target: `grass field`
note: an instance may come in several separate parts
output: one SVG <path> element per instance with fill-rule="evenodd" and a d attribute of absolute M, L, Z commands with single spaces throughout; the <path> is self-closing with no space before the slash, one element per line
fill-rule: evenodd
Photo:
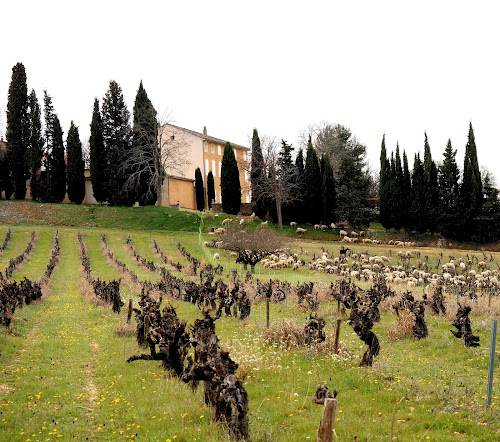
<path fill-rule="evenodd" d="M 126 239 L 129 234 L 139 254 L 160 264 L 153 252 L 153 239 L 171 260 L 190 267 L 176 247 L 178 241 L 192 254 L 205 262 L 224 265 L 224 279 L 232 267 L 246 274 L 223 250 L 220 261 L 213 261 L 213 250 L 203 248 L 203 241 L 210 238 L 200 226 L 221 225 L 218 218 L 201 219 L 195 214 L 171 211 L 160 208 L 95 208 L 92 216 L 88 207 L 54 205 L 50 215 L 45 214 L 37 220 L 4 218 L 0 228 L 0 243 L 9 227 L 13 230 L 12 239 L 0 258 L 0 271 L 6 267 L 10 258 L 22 253 L 33 230 L 37 231 L 37 240 L 29 259 L 12 275 L 14 280 L 41 278 L 50 255 L 56 230 L 60 231 L 61 259 L 52 277 L 50 291 L 41 301 L 17 310 L 11 327 L 0 329 L 0 440 L 19 441 L 52 440 L 127 440 L 214 441 L 227 440 L 225 429 L 212 421 L 212 410 L 205 406 L 201 388 L 194 392 L 178 380 L 167 375 L 156 362 L 138 361 L 128 364 L 124 361 L 139 350 L 134 336 L 126 331 L 126 310 L 116 316 L 109 307 L 86 301 L 78 289 L 81 278 L 77 231 L 82 232 L 93 272 L 106 281 L 123 276 L 103 257 L 100 234 L 105 233 L 116 258 L 123 262 L 143 280 L 157 281 L 159 276 L 137 265 L 127 249 Z M 341 351 L 338 356 L 304 347 L 285 347 L 270 335 L 285 338 L 284 328 L 305 325 L 308 314 L 292 297 L 287 303 L 271 304 L 271 330 L 266 329 L 265 302 L 252 302 L 252 315 L 245 321 L 223 316 L 216 324 L 221 344 L 240 365 L 238 375 L 244 379 L 250 402 L 250 435 L 252 441 L 283 441 L 314 440 L 323 409 L 311 400 L 318 385 L 324 383 L 338 390 L 338 407 L 335 424 L 338 440 L 394 440 L 491 441 L 500 439 L 499 391 L 498 387 L 499 357 L 496 361 L 493 405 L 487 410 L 485 401 L 491 319 L 499 317 L 500 300 L 495 296 L 491 309 L 483 308 L 471 317 L 474 333 L 480 336 L 480 348 L 468 348 L 450 334 L 451 319 L 426 314 L 430 337 L 420 341 L 407 337 L 392 341 L 390 331 L 398 321 L 396 315 L 387 308 L 373 330 L 380 339 L 381 353 L 371 368 L 358 366 L 365 347 L 343 317 L 341 329 Z M 282 279 L 294 283 L 312 280 L 327 287 L 334 277 L 303 268 L 295 273 L 289 269 L 270 271 L 258 265 L 254 276 L 263 280 Z M 306 238 L 298 240 L 290 236 L 287 245 L 307 261 L 324 248 L 337 254 L 341 244 Z M 331 337 L 338 317 L 337 304 L 327 300 L 323 289 L 319 313 L 326 321 L 326 334 Z M 179 317 L 193 323 L 200 314 L 196 306 L 174 300 Z M 356 248 L 375 254 L 390 255 L 388 246 L 363 245 Z M 123 281 L 121 287 L 122 298 L 138 300 L 138 294 Z M 420 248 L 434 264 L 440 259 L 442 250 Z M 447 249 L 443 255 L 463 256 L 469 252 Z M 182 278 L 198 280 L 196 276 L 182 274 Z M 447 300 L 450 307 L 454 304 L 452 297 Z M 500 255 L 493 252 L 494 259 L 500 260 Z"/>

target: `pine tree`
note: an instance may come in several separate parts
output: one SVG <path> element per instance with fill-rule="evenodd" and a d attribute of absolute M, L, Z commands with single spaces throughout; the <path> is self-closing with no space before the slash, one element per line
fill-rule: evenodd
<path fill-rule="evenodd" d="M 295 222 L 304 222 L 306 218 L 305 213 L 305 197 L 304 170 L 304 163 L 303 150 L 299 149 L 295 162 L 296 171 L 298 188 L 297 199 L 294 204 L 294 210 L 293 217 Z"/>
<path fill-rule="evenodd" d="M 333 173 L 333 169 L 330 162 L 329 158 L 324 155 L 321 158 L 325 158 L 324 163 L 324 168 L 322 182 L 322 221 L 328 225 L 336 221 L 336 196 L 335 181 Z"/>
<path fill-rule="evenodd" d="M 403 184 L 402 207 L 402 224 L 403 228 L 407 231 L 411 230 L 411 198 L 412 192 L 411 175 L 409 169 L 407 156 L 404 150 L 403 153 Z"/>
<path fill-rule="evenodd" d="M 53 120 L 53 130 L 52 134 L 53 138 L 52 150 L 48 158 L 49 184 L 48 194 L 49 202 L 61 203 L 64 199 L 66 194 L 66 176 L 65 153 L 63 138 L 63 132 L 57 115 L 54 115 Z"/>
<path fill-rule="evenodd" d="M 105 147 L 103 135 L 103 125 L 99 108 L 99 102 L 97 98 L 95 98 L 92 119 L 90 126 L 90 136 L 89 140 L 90 150 L 90 175 L 92 186 L 93 194 L 96 200 L 101 204 L 108 200 L 107 187 L 107 180 L 106 171 L 108 170 L 107 157 L 107 153 Z"/>
<path fill-rule="evenodd" d="M 423 216 L 426 221 L 426 227 L 429 231 L 434 232 L 437 226 L 436 219 L 439 208 L 438 207 L 438 177 L 436 164 L 432 159 L 428 138 L 425 132 L 424 149 L 424 183 L 425 201 L 424 210 L 421 216 Z"/>
<path fill-rule="evenodd" d="M 5 190 L 5 198 L 7 199 L 12 195 L 12 190 L 10 180 L 10 175 L 8 163 L 7 153 L 0 149 L 0 199 L 1 197 L 1 192 Z"/>
<path fill-rule="evenodd" d="M 251 181 L 251 193 L 252 197 L 251 202 L 252 210 L 259 218 L 263 219 L 267 212 L 267 210 L 265 198 L 261 197 L 259 190 L 259 185 L 261 185 L 265 174 L 263 157 L 260 140 L 257 129 L 253 128 L 253 132 L 251 158 L 251 171 L 250 175 Z"/>
<path fill-rule="evenodd" d="M 131 206 L 135 201 L 135 195 L 131 194 L 124 187 L 127 177 L 127 171 L 122 165 L 127 161 L 130 151 L 132 132 L 129 122 L 130 120 L 130 114 L 126 106 L 120 86 L 113 80 L 109 83 L 109 88 L 103 99 L 102 112 L 103 134 L 107 155 L 107 167 L 106 174 L 108 182 L 107 189 L 108 201 L 111 205 L 122 206 Z"/>
<path fill-rule="evenodd" d="M 41 109 L 34 90 L 32 90 L 29 97 L 29 109 L 28 118 L 29 124 L 28 137 L 29 141 L 28 150 L 28 162 L 30 181 L 30 191 L 32 200 L 40 201 L 42 197 L 41 186 L 41 169 L 43 153 L 43 148 L 44 142 L 42 134 Z"/>
<path fill-rule="evenodd" d="M 491 242 L 500 240 L 500 210 L 499 191 L 492 185 L 489 174 L 486 174 L 482 188 L 483 188 L 483 203 L 478 212 L 478 214 L 474 219 L 475 232 L 476 238 L 472 238 L 484 242 Z"/>
<path fill-rule="evenodd" d="M 21 63 L 17 63 L 12 70 L 12 77 L 9 90 L 7 109 L 7 128 L 6 132 L 7 144 L 7 156 L 9 163 L 9 168 L 15 199 L 24 199 L 26 194 L 26 181 L 27 175 L 26 154 L 29 141 L 28 126 L 28 99 L 25 66 Z"/>
<path fill-rule="evenodd" d="M 412 177 L 412 203 L 411 207 L 412 223 L 412 228 L 418 232 L 421 233 L 425 232 L 428 224 L 422 215 L 425 210 L 425 188 L 424 167 L 418 152 L 415 156 Z"/>
<path fill-rule="evenodd" d="M 457 237 L 457 228 L 460 224 L 461 215 L 459 211 L 460 203 L 459 185 L 460 173 L 456 161 L 456 150 L 452 149 L 451 141 L 449 138 L 443 154 L 444 158 L 443 162 L 438 171 L 439 210 L 439 215 L 437 221 L 439 231 L 446 237 Z"/>
<path fill-rule="evenodd" d="M 222 208 L 225 213 L 232 214 L 238 214 L 241 203 L 241 189 L 238 168 L 234 152 L 229 142 L 225 145 L 221 168 L 221 186 Z"/>
<path fill-rule="evenodd" d="M 208 175 L 207 176 L 207 193 L 208 207 L 210 211 L 212 208 L 212 202 L 215 201 L 215 187 L 213 175 L 212 171 L 209 171 Z"/>
<path fill-rule="evenodd" d="M 403 222 L 402 210 L 403 206 L 403 188 L 404 184 L 400 153 L 399 147 L 399 143 L 397 143 L 395 159 L 393 155 L 391 158 L 391 176 L 389 188 L 389 207 L 392 227 L 399 231 L 402 228 Z"/>
<path fill-rule="evenodd" d="M 393 227 L 392 224 L 391 215 L 389 205 L 389 194 L 391 177 L 390 172 L 390 162 L 388 158 L 385 143 L 385 133 L 382 140 L 380 159 L 380 167 L 379 190 L 379 200 L 380 218 L 380 222 L 384 228 L 389 229 Z"/>
<path fill-rule="evenodd" d="M 132 162 L 132 167 L 135 171 L 138 177 L 136 187 L 137 196 L 136 197 L 140 205 L 150 205 L 155 204 L 157 197 L 157 193 L 155 189 L 155 172 L 156 151 L 158 148 L 158 126 L 156 116 L 156 111 L 148 97 L 141 80 L 136 96 L 133 112 L 133 123 L 132 152 L 135 157 Z"/>
<path fill-rule="evenodd" d="M 195 173 L 195 188 L 196 202 L 197 210 L 199 211 L 203 211 L 205 206 L 205 200 L 204 198 L 205 194 L 204 190 L 202 174 L 200 168 L 196 168 Z"/>
<path fill-rule="evenodd" d="M 305 197 L 305 205 L 307 220 L 312 223 L 318 223 L 320 220 L 322 211 L 321 198 L 321 187 L 317 185 L 320 175 L 320 169 L 317 155 L 313 147 L 311 138 L 309 136 L 304 173 Z"/>
<path fill-rule="evenodd" d="M 78 128 L 74 124 L 72 120 L 71 123 L 67 138 L 67 187 L 68 197 L 70 201 L 77 204 L 81 204 L 85 196 L 85 182 L 84 169 L 85 169 L 82 152 L 82 146 L 80 141 Z"/>

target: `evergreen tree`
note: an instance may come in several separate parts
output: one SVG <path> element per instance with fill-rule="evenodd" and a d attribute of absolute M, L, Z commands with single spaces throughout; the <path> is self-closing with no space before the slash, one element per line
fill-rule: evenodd
<path fill-rule="evenodd" d="M 208 175 L 207 176 L 207 193 L 208 207 L 210 211 L 212 208 L 212 202 L 215 201 L 215 187 L 213 175 L 212 171 L 209 171 Z"/>
<path fill-rule="evenodd" d="M 368 226 L 371 219 L 371 211 L 368 200 L 370 179 L 364 169 L 364 156 L 366 152 L 365 146 L 358 144 L 358 145 L 346 151 L 341 160 L 338 171 L 337 188 L 337 208 L 340 219 L 347 220 L 352 227 L 364 227 Z"/>
<path fill-rule="evenodd" d="M 107 167 L 106 174 L 108 183 L 107 188 L 108 201 L 111 205 L 122 206 L 131 206 L 135 201 L 135 195 L 130 193 L 124 186 L 127 179 L 127 171 L 123 166 L 126 162 L 130 153 L 132 133 L 129 122 L 130 120 L 130 114 L 126 106 L 123 96 L 122 89 L 113 79 L 109 84 L 109 88 L 103 99 L 102 112 L 103 134 L 107 155 Z"/>
<path fill-rule="evenodd" d="M 251 181 L 251 202 L 252 210 L 259 218 L 263 219 L 267 212 L 266 200 L 260 195 L 259 186 L 263 183 L 263 179 L 265 176 L 264 163 L 260 140 L 257 129 L 253 128 L 253 132 L 251 158 L 251 171 L 250 175 Z"/>
<path fill-rule="evenodd" d="M 295 170 L 296 170 L 292 160 L 292 155 L 293 147 L 284 140 L 282 140 L 282 145 L 278 157 L 278 184 L 281 188 L 278 194 L 281 199 L 281 226 L 283 222 L 287 223 L 293 220 L 294 210 L 294 201 L 284 201 L 289 198 L 289 193 L 288 188 L 289 189 L 296 184 L 291 180 L 295 181 L 296 177 L 294 176 Z"/>
<path fill-rule="evenodd" d="M 34 90 L 32 90 L 29 97 L 29 108 L 28 119 L 29 123 L 28 136 L 28 162 L 30 181 L 30 191 L 32 200 L 40 201 L 43 196 L 41 190 L 41 169 L 43 153 L 43 148 L 44 142 L 42 134 L 41 109 Z"/>
<path fill-rule="evenodd" d="M 427 224 L 422 215 L 425 210 L 425 186 L 424 167 L 418 152 L 415 156 L 412 177 L 412 203 L 411 207 L 412 223 L 412 229 L 413 229 L 420 233 L 426 232 Z"/>
<path fill-rule="evenodd" d="M 7 156 L 9 163 L 9 168 L 15 199 L 24 199 L 26 194 L 26 180 L 27 176 L 26 155 L 29 141 L 28 126 L 28 99 L 25 66 L 21 63 L 17 63 L 13 68 L 11 82 L 9 88 L 7 110 L 7 128 L 6 132 L 7 144 Z"/>
<path fill-rule="evenodd" d="M 385 133 L 382 140 L 380 159 L 380 167 L 379 190 L 379 200 L 380 218 L 380 222 L 384 228 L 389 229 L 392 227 L 391 215 L 389 206 L 391 173 L 390 162 L 388 158 L 385 143 Z"/>
<path fill-rule="evenodd" d="M 0 199 L 1 197 L 1 192 L 5 190 L 5 196 L 7 200 L 12 193 L 11 183 L 10 182 L 10 176 L 8 162 L 7 153 L 0 149 Z"/>
<path fill-rule="evenodd" d="M 336 196 L 335 181 L 333 173 L 333 169 L 330 162 L 329 158 L 323 155 L 321 159 L 325 158 L 323 163 L 324 167 L 322 182 L 322 221 L 327 224 L 329 224 L 336 221 Z"/>
<path fill-rule="evenodd" d="M 54 115 L 53 119 L 52 146 L 52 150 L 48 157 L 49 186 L 48 191 L 48 201 L 51 202 L 60 203 L 64 200 L 66 193 L 66 176 L 65 153 L 63 138 L 63 132 L 57 115 Z"/>
<path fill-rule="evenodd" d="M 239 177 L 239 172 L 234 152 L 229 142 L 225 145 L 221 168 L 221 187 L 222 207 L 224 212 L 230 214 L 238 214 L 241 203 L 241 189 Z"/>
<path fill-rule="evenodd" d="M 409 169 L 407 156 L 404 150 L 403 153 L 403 179 L 402 212 L 402 224 L 403 228 L 407 231 L 411 230 L 411 197 L 412 193 L 411 176 Z"/>
<path fill-rule="evenodd" d="M 486 174 L 482 188 L 483 190 L 483 203 L 478 212 L 478 215 L 474 218 L 474 222 L 476 238 L 472 238 L 484 242 L 491 242 L 500 240 L 500 210 L 499 191 L 492 185 L 489 174 Z"/>
<path fill-rule="evenodd" d="M 45 124 L 44 131 L 44 139 L 45 145 L 43 154 L 42 167 L 39 183 L 39 201 L 52 202 L 53 199 L 50 193 L 51 173 L 52 173 L 51 166 L 51 159 L 54 142 L 54 123 L 55 115 L 51 97 L 45 89 L 43 101 L 44 103 L 44 120 Z"/>
<path fill-rule="evenodd" d="M 195 190 L 197 210 L 199 211 L 203 211 L 205 206 L 205 200 L 204 198 L 205 194 L 204 190 L 202 174 L 200 168 L 196 168 L 195 173 Z"/>
<path fill-rule="evenodd" d="M 456 161 L 456 150 L 452 149 L 451 141 L 449 138 L 444 153 L 444 160 L 438 171 L 439 210 L 439 215 L 437 221 L 439 231 L 446 237 L 457 237 L 457 228 L 460 224 L 461 215 L 459 210 L 460 204 L 459 184 L 460 174 Z"/>
<path fill-rule="evenodd" d="M 424 149 L 424 182 L 425 200 L 424 211 L 421 215 L 426 221 L 426 227 L 429 231 L 434 232 L 437 226 L 436 220 L 439 208 L 438 207 L 438 201 L 439 197 L 438 188 L 438 177 L 436 164 L 432 159 L 428 138 L 425 132 Z"/>
<path fill-rule="evenodd" d="M 305 207 L 307 219 L 306 220 L 312 223 L 318 223 L 320 220 L 322 212 L 321 197 L 321 187 L 317 185 L 320 177 L 320 170 L 318 158 L 316 152 L 313 147 L 311 138 L 309 136 L 304 173 L 305 197 Z"/>
<path fill-rule="evenodd" d="M 67 138 L 67 187 L 68 197 L 70 201 L 77 204 L 81 204 L 85 196 L 85 182 L 84 169 L 85 169 L 82 152 L 82 147 L 78 129 L 72 121 Z"/>
<path fill-rule="evenodd" d="M 390 211 L 391 222 L 391 226 L 397 230 L 402 228 L 403 189 L 404 182 L 403 179 L 403 172 L 399 148 L 399 142 L 396 149 L 396 156 L 391 155 L 391 168 L 389 190 L 389 202 L 388 206 Z"/>
<path fill-rule="evenodd" d="M 137 193 L 136 197 L 140 205 L 148 205 L 155 204 L 157 197 L 157 193 L 155 187 L 155 164 L 157 155 L 155 151 L 158 149 L 158 126 L 156 116 L 156 111 L 148 97 L 141 80 L 136 96 L 133 112 L 133 125 L 132 150 L 134 157 L 131 166 L 136 174 L 137 178 L 135 187 Z"/>
<path fill-rule="evenodd" d="M 108 170 L 107 157 L 107 153 L 105 147 L 103 135 L 103 125 L 99 108 L 99 102 L 97 98 L 95 98 L 92 119 L 90 126 L 90 136 L 89 140 L 90 150 L 90 175 L 92 186 L 93 194 L 96 200 L 101 204 L 108 200 L 107 191 L 107 180 L 106 171 Z"/>
<path fill-rule="evenodd" d="M 465 153 L 463 173 L 463 177 L 460 192 L 461 196 L 462 216 L 462 222 L 460 232 L 462 238 L 467 238 L 474 229 L 473 219 L 478 213 L 482 205 L 483 199 L 483 194 L 480 170 L 479 169 L 475 139 L 471 122 L 469 126 L 468 140 Z"/>

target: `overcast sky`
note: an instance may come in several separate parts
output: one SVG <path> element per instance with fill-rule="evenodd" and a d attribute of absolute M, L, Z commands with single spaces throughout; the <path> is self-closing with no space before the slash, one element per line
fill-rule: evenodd
<path fill-rule="evenodd" d="M 4 115 L 13 66 L 18 62 L 25 64 L 29 91 L 34 88 L 41 104 L 45 88 L 50 94 L 66 135 L 72 119 L 79 128 L 82 139 L 88 138 L 94 97 L 102 98 L 113 78 L 121 86 L 131 112 L 141 78 L 151 100 L 160 111 L 170 110 L 178 125 L 200 131 L 206 126 L 210 135 L 246 145 L 254 127 L 262 134 L 283 138 L 297 146 L 299 132 L 310 124 L 324 121 L 346 125 L 368 149 L 368 157 L 373 168 L 378 169 L 381 139 L 385 132 L 388 151 L 395 150 L 397 140 L 409 156 L 411 168 L 415 151 L 423 152 L 424 130 L 428 135 L 433 158 L 440 162 L 448 137 L 457 151 L 457 161 L 462 167 L 469 122 L 473 123 L 480 164 L 492 171 L 500 184 L 500 143 L 498 133 L 500 120 L 499 3 L 495 1 L 342 1 L 123 1 L 18 1 L 7 1 L 1 6 L 0 77 L 0 108 Z M 0 116 L 0 134 L 5 135 L 5 118 Z"/>

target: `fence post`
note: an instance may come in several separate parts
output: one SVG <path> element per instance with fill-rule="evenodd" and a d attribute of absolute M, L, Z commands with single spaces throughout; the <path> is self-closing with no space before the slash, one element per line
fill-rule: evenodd
<path fill-rule="evenodd" d="M 492 320 L 492 327 L 490 345 L 490 353 L 488 373 L 487 390 L 487 405 L 488 409 L 491 405 L 492 399 L 492 392 L 493 376 L 494 368 L 495 352 L 496 344 L 497 324 L 497 320 Z"/>
<path fill-rule="evenodd" d="M 335 416 L 337 404 L 337 400 L 333 398 L 325 398 L 323 413 L 320 424 L 316 440 L 316 442 L 333 442 L 333 438 L 335 431 L 334 427 L 335 421 Z"/>
<path fill-rule="evenodd" d="M 267 297 L 266 300 L 266 327 L 269 328 L 270 324 L 270 306 L 269 297 Z"/>
<path fill-rule="evenodd" d="M 129 300 L 127 316 L 127 323 L 130 323 L 131 318 L 132 314 L 132 310 L 133 300 L 130 298 Z"/>
<path fill-rule="evenodd" d="M 337 325 L 335 335 L 334 350 L 334 354 L 337 354 L 338 352 L 338 348 L 340 331 L 341 323 L 341 319 L 337 319 Z"/>

